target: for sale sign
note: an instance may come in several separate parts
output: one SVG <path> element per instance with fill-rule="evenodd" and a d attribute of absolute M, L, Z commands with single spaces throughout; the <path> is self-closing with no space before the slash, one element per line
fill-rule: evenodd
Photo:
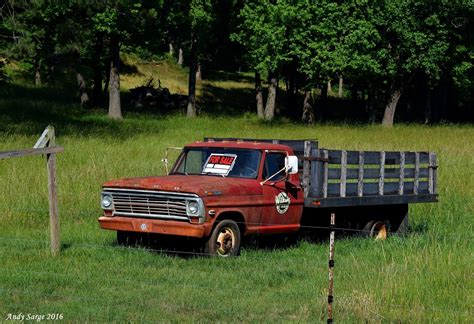
<path fill-rule="evenodd" d="M 206 174 L 207 173 L 219 174 L 220 175 L 227 176 L 232 169 L 234 165 L 237 158 L 237 154 L 220 154 L 212 153 L 208 158 L 204 166 L 202 173 Z"/>

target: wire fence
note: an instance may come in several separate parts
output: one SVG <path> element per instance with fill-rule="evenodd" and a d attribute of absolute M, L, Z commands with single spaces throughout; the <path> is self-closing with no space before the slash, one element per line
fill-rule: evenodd
<path fill-rule="evenodd" d="M 107 244 L 99 244 L 76 242 L 72 246 L 97 249 L 116 249 L 132 251 L 147 251 L 166 254 L 203 257 L 209 255 L 202 252 L 175 249 L 149 248 L 145 246 L 129 247 Z M 37 296 L 45 300 L 59 298 L 80 301 L 96 302 L 100 303 L 104 299 L 77 295 L 69 295 L 57 293 L 52 294 L 33 290 L 29 288 L 24 290 L 18 289 L 4 289 L 0 288 L 0 292 L 6 296 L 14 294 L 28 297 Z M 6 267 L 0 267 L 0 272 L 10 276 L 40 276 L 56 278 L 61 277 L 87 282 L 89 276 L 80 276 L 76 273 L 68 273 L 45 271 L 22 270 Z M 390 307 L 401 309 L 408 313 L 426 314 L 430 312 L 449 313 L 470 317 L 474 315 L 473 310 L 432 307 L 390 304 Z M 108 276 L 104 276 L 100 279 L 111 283 L 130 283 L 144 289 L 160 289 L 164 287 L 162 282 L 158 280 L 136 280 L 129 278 L 115 278 Z M 300 228 L 305 230 L 323 232 L 333 229 L 340 232 L 365 235 L 368 231 L 359 229 L 340 227 L 301 225 Z M 8 243 L 4 247 L 8 248 L 17 243 L 36 244 L 46 247 L 51 243 L 45 240 L 28 239 L 10 236 L 0 236 L 0 241 Z M 214 287 L 207 284 L 172 282 L 172 284 L 183 289 L 207 289 L 219 291 L 222 287 Z M 16 212 L 32 214 L 47 214 L 48 210 L 29 208 L 21 209 L 8 209 L 9 213 Z M 99 216 L 101 213 L 73 210 L 62 210 L 70 215 L 93 216 Z M 170 304 L 166 304 L 166 308 L 172 311 L 187 311 L 191 312 L 195 309 Z M 91 313 L 88 318 L 109 320 L 112 316 L 104 316 Z M 390 235 L 405 237 L 424 233 L 409 232 L 407 233 L 393 233 Z M 374 316 L 383 320 L 388 319 L 373 309 L 366 309 Z M 246 226 L 269 226 L 282 224 L 264 223 L 247 223 Z M 1 302 L 17 308 L 22 304 L 16 301 L 6 302 L 0 297 Z M 444 235 L 440 236 L 432 236 L 432 238 L 439 239 L 460 238 L 456 235 Z M 261 255 L 251 256 L 247 254 L 239 258 L 250 259 L 255 258 L 261 259 Z M 323 312 L 325 305 L 321 296 L 321 302 L 317 303 Z M 280 319 L 294 320 L 294 315 L 280 317 Z M 150 306 L 150 302 L 136 305 L 144 307 Z M 113 311 L 115 305 L 110 306 L 104 305 L 105 308 Z M 351 298 L 342 294 L 338 294 L 337 298 Z M 31 308 L 32 303 L 23 303 Z M 299 262 L 305 261 L 296 257 Z M 170 284 L 169 277 L 166 285 Z M 161 302 L 159 299 L 154 302 Z M 13 241 L 12 245 L 8 244 Z"/>
<path fill-rule="evenodd" d="M 300 224 L 298 228 L 305 229 L 320 230 L 324 230 L 335 229 L 336 231 L 347 232 L 359 233 L 364 234 L 368 234 L 369 231 L 363 229 L 359 229 L 348 227 L 341 227 L 336 225 L 335 227 L 315 225 L 306 225 Z M 78 216 L 93 216 L 97 217 L 101 216 L 102 211 L 79 211 L 76 209 L 61 209 L 61 212 L 69 216 L 73 215 Z M 22 208 L 17 208 L 13 209 L 8 209 L 0 210 L 0 213 L 10 212 L 21 213 L 48 214 L 49 210 L 44 209 Z M 234 221 L 238 224 L 249 226 L 268 226 L 283 225 L 280 223 L 256 222 L 242 222 Z M 408 235 L 420 233 L 416 231 L 407 230 L 405 233 L 401 232 L 391 232 L 390 235 L 393 236 L 400 236 L 404 237 Z M 447 237 L 456 236 L 458 235 L 444 235 L 441 237 Z M 474 238 L 474 235 L 468 238 Z M 328 224 L 329 222 L 329 215 L 328 217 Z"/>

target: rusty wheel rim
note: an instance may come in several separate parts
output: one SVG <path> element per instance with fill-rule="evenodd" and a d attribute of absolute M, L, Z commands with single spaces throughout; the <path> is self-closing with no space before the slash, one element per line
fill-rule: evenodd
<path fill-rule="evenodd" d="M 230 254 L 234 248 L 235 244 L 235 234 L 233 230 L 231 228 L 227 227 L 223 227 L 217 236 L 216 243 L 217 249 L 217 253 L 221 256 L 226 256 L 230 255 Z"/>
<path fill-rule="evenodd" d="M 375 240 L 385 240 L 387 237 L 387 231 L 386 224 L 382 222 L 375 222 L 371 228 L 370 231 L 369 236 L 375 238 Z"/>

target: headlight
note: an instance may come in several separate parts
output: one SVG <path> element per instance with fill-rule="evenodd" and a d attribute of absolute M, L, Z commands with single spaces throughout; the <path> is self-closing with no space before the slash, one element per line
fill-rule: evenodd
<path fill-rule="evenodd" d="M 109 209 L 112 205 L 113 201 L 112 196 L 107 194 L 103 194 L 101 198 L 101 207 L 104 209 Z"/>
<path fill-rule="evenodd" d="M 204 223 L 205 219 L 204 212 L 204 205 L 202 199 L 198 198 L 194 199 L 191 199 L 187 200 L 186 205 L 186 212 L 189 219 L 190 223 L 196 224 L 200 224 Z"/>
<path fill-rule="evenodd" d="M 188 215 L 196 215 L 196 217 L 199 213 L 199 204 L 195 201 L 189 201 L 187 205 L 187 209 Z"/>

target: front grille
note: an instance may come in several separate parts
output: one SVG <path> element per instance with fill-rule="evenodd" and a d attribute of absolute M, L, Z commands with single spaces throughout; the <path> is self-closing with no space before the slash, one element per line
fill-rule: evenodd
<path fill-rule="evenodd" d="M 143 190 L 113 189 L 104 189 L 103 193 L 112 195 L 114 210 L 113 214 L 119 216 L 141 217 L 145 217 L 167 219 L 188 221 L 186 210 L 186 200 L 190 198 L 196 198 L 196 195 L 188 194 L 182 194 L 163 192 L 158 192 Z"/>

